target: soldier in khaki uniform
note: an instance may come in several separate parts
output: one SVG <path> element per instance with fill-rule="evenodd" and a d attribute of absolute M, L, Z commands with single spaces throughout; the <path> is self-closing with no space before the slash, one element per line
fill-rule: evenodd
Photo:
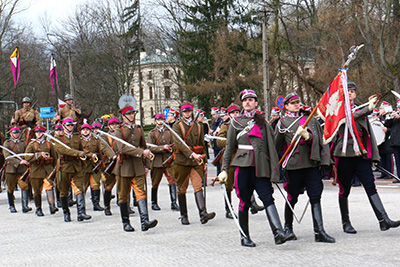
<path fill-rule="evenodd" d="M 21 189 L 21 195 L 22 209 L 23 213 L 27 213 L 33 209 L 28 206 L 28 187 L 27 183 L 21 180 L 20 178 L 24 173 L 29 165 L 28 161 L 24 160 L 21 161 L 20 159 L 14 157 L 7 159 L 8 163 L 6 169 L 6 179 L 8 196 L 9 208 L 11 213 L 15 213 L 17 212 L 14 205 L 14 189 L 17 183 Z M 18 127 L 11 127 L 10 132 L 11 138 L 4 142 L 4 147 L 12 151 L 17 154 L 24 153 L 26 147 L 26 143 L 20 139 L 21 133 L 21 129 Z M 4 149 L 3 150 L 3 154 L 5 158 L 12 155 L 11 153 Z"/>
<path fill-rule="evenodd" d="M 205 163 L 207 159 L 205 157 L 206 153 L 204 145 L 204 133 L 203 126 L 199 123 L 193 120 L 192 116 L 193 112 L 193 106 L 190 104 L 185 104 L 181 106 L 182 117 L 179 122 L 178 122 L 173 125 L 173 129 L 181 138 L 186 143 L 186 147 L 174 134 L 174 142 L 176 145 L 175 172 L 174 170 L 176 180 L 178 185 L 178 198 L 181 216 L 181 222 L 184 226 L 189 224 L 187 210 L 186 193 L 190 177 L 194 191 L 196 203 L 199 211 L 200 219 L 201 223 L 204 224 L 215 217 L 215 212 L 207 213 L 202 187 L 202 181 L 204 178 L 204 170 L 206 167 Z M 199 164 L 202 160 L 204 164 Z"/>
<path fill-rule="evenodd" d="M 83 161 L 83 173 L 84 177 L 85 193 L 90 184 L 91 192 L 91 197 L 94 211 L 102 211 L 105 209 L 99 205 L 100 199 L 101 172 L 95 173 L 94 174 L 93 169 L 97 164 L 97 162 L 101 156 L 100 146 L 100 142 L 97 137 L 92 135 L 92 127 L 88 124 L 83 124 L 81 127 L 81 140 L 83 151 L 87 154 L 91 153 L 95 154 L 94 159 Z"/>
<path fill-rule="evenodd" d="M 228 197 L 230 203 L 225 202 L 226 218 L 233 219 L 233 217 L 228 206 L 230 204 L 231 206 L 231 193 L 233 189 L 234 179 L 234 172 L 235 168 L 233 167 L 229 167 L 227 183 L 226 184 L 226 189 Z M 227 113 L 231 119 L 232 118 L 238 116 L 240 113 L 240 109 L 237 105 L 233 104 L 232 104 L 227 108 Z M 227 134 L 231 121 L 229 118 L 223 125 L 222 123 L 220 130 L 218 134 L 219 137 L 227 137 Z M 226 146 L 227 141 L 218 139 L 216 141 L 218 147 L 223 148 Z M 221 164 L 222 166 L 222 162 L 223 158 L 221 158 Z M 236 154 L 233 154 L 233 158 L 234 156 Z"/>
<path fill-rule="evenodd" d="M 23 131 L 26 127 L 30 127 L 32 128 L 36 125 L 40 125 L 42 122 L 39 112 L 31 108 L 31 99 L 28 97 L 23 97 L 22 102 L 23 108 L 19 109 L 20 110 L 15 111 L 14 116 L 11 120 L 11 125 L 19 125 Z"/>
<path fill-rule="evenodd" d="M 119 173 L 118 168 L 115 163 L 115 167 L 108 173 L 103 172 L 105 177 L 104 184 L 104 203 L 105 209 L 104 211 L 106 216 L 112 216 L 110 204 L 111 200 L 112 190 L 117 180 L 117 176 Z M 108 136 L 104 135 L 99 138 L 103 138 L 104 142 L 100 142 L 101 153 L 107 156 L 111 165 L 111 161 L 116 161 L 118 148 L 117 149 L 116 141 Z M 115 129 L 119 126 L 120 122 L 117 118 L 110 118 L 107 123 L 108 123 L 109 133 L 110 134 L 114 135 Z"/>
<path fill-rule="evenodd" d="M 28 145 L 26 149 L 26 153 L 33 153 L 34 155 L 30 156 L 26 156 L 26 160 L 30 163 L 31 171 L 30 175 L 32 187 L 33 187 L 36 210 L 35 214 L 38 216 L 44 216 L 42 209 L 42 203 L 41 194 L 44 186 L 47 196 L 47 198 L 49 205 L 51 215 L 55 213 L 59 210 L 55 205 L 55 200 L 53 188 L 53 182 L 46 179 L 50 174 L 53 170 L 56 164 L 57 156 L 53 144 L 46 140 L 44 133 L 46 130 L 43 126 L 38 126 L 34 129 L 35 133 L 36 139 L 33 139 Z"/>
<path fill-rule="evenodd" d="M 154 210 L 160 210 L 157 201 L 157 193 L 160 182 L 164 173 L 168 181 L 172 210 L 180 210 L 176 203 L 177 195 L 176 182 L 170 170 L 172 168 L 168 168 L 163 165 L 164 161 L 171 157 L 172 153 L 172 146 L 173 141 L 171 132 L 163 125 L 166 117 L 162 114 L 156 114 L 155 117 L 155 121 L 156 127 L 150 131 L 148 135 L 147 142 L 157 146 L 151 146 L 149 147 L 151 151 L 156 156 L 152 162 L 151 170 L 152 190 L 151 194 L 152 208 Z"/>
<path fill-rule="evenodd" d="M 61 174 L 58 178 L 57 182 L 57 186 L 59 190 L 64 214 L 64 221 L 69 222 L 71 221 L 68 203 L 68 194 L 71 187 L 71 184 L 77 199 L 77 214 L 78 212 L 77 221 L 90 220 L 91 216 L 86 214 L 85 208 L 84 193 L 85 189 L 82 163 L 82 159 L 90 160 L 90 159 L 94 154 L 90 153 L 86 154 L 83 150 L 82 145 L 80 141 L 80 137 L 78 133 L 73 133 L 73 129 L 74 123 L 71 117 L 63 120 L 64 133 L 56 138 L 57 139 L 69 147 L 69 149 L 58 143 L 56 143 L 56 150 L 60 158 L 61 166 Z"/>
<path fill-rule="evenodd" d="M 117 188 L 123 225 L 123 229 L 126 231 L 134 231 L 134 228 L 130 224 L 128 210 L 128 203 L 130 189 L 132 184 L 137 199 L 141 222 L 141 227 L 142 231 L 145 231 L 156 226 L 158 222 L 157 220 L 149 221 L 147 205 L 145 182 L 146 184 L 144 162 L 145 158 L 150 156 L 151 152 L 149 149 L 146 149 L 146 144 L 143 130 L 140 126 L 135 124 L 135 109 L 131 106 L 127 105 L 120 110 L 123 118 L 123 124 L 115 130 L 115 136 L 133 145 L 132 146 L 128 146 L 120 142 L 116 142 L 119 151 L 121 152 L 119 156 L 119 175 L 117 178 Z"/>
<path fill-rule="evenodd" d="M 81 113 L 80 109 L 76 108 L 73 104 L 73 98 L 71 94 L 66 94 L 64 100 L 66 103 L 66 105 L 58 110 L 57 113 L 53 119 L 53 121 L 57 121 L 60 122 L 64 120 L 64 119 L 68 117 L 72 118 L 76 123 L 77 119 L 77 114 L 81 114 Z"/>

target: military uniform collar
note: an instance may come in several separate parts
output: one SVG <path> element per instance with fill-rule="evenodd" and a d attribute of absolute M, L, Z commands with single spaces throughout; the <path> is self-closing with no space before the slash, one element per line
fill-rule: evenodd
<path fill-rule="evenodd" d="M 160 126 L 160 128 L 156 126 L 156 130 L 157 130 L 161 133 L 163 133 L 165 131 L 165 127 L 163 124 L 161 128 Z"/>
<path fill-rule="evenodd" d="M 82 141 L 83 140 L 87 142 L 90 142 L 91 138 L 91 135 L 90 135 L 87 137 L 86 137 L 82 135 L 81 139 L 82 137 Z"/>
<path fill-rule="evenodd" d="M 193 124 L 193 120 L 190 116 L 187 120 L 184 116 L 183 118 L 183 122 L 187 125 L 190 126 Z"/>
<path fill-rule="evenodd" d="M 136 128 L 136 124 L 129 124 L 131 125 L 124 123 L 124 126 L 130 129 L 135 129 Z"/>
<path fill-rule="evenodd" d="M 20 138 L 12 138 L 11 136 L 10 140 L 15 143 L 19 143 L 21 141 Z"/>
<path fill-rule="evenodd" d="M 244 110 L 243 115 L 244 116 L 248 118 L 253 118 L 256 112 L 255 110 L 249 111 Z"/>
<path fill-rule="evenodd" d="M 295 112 L 287 111 L 286 110 L 285 117 L 294 118 L 298 118 L 299 116 L 299 112 Z"/>
<path fill-rule="evenodd" d="M 73 133 L 68 133 L 64 132 L 64 136 L 65 136 L 70 139 L 73 137 Z"/>

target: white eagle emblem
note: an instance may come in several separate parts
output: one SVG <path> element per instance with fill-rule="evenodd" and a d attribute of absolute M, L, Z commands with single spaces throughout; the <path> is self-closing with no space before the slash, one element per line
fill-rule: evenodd
<path fill-rule="evenodd" d="M 330 116 L 334 115 L 337 116 L 341 106 L 342 106 L 343 101 L 339 101 L 339 91 L 336 91 L 329 99 L 329 101 L 326 108 L 326 116 Z"/>

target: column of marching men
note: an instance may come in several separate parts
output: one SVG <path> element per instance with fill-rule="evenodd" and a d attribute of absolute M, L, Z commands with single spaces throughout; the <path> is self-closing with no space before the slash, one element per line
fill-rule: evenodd
<path fill-rule="evenodd" d="M 45 213 L 42 208 L 42 190 L 46 191 L 50 214 L 55 214 L 61 206 L 65 222 L 71 222 L 70 206 L 74 205 L 72 191 L 76 199 L 77 221 L 90 220 L 91 216 L 86 213 L 85 194 L 90 186 L 93 211 L 103 211 L 106 216 L 112 216 L 111 202 L 113 189 L 116 184 L 117 198 L 124 231 L 134 232 L 129 216 L 133 212 L 130 207 L 130 194 L 138 208 L 142 232 L 155 227 L 159 221 L 149 219 L 146 179 L 149 170 L 151 179 L 150 206 L 153 211 L 161 210 L 158 199 L 158 189 L 163 176 L 167 177 L 171 210 L 180 212 L 181 225 L 190 225 L 186 195 L 190 179 L 192 186 L 201 224 L 205 224 L 216 216 L 216 212 L 207 212 L 204 188 L 207 176 L 208 142 L 214 151 L 215 158 L 213 162 L 217 169 L 217 181 L 225 185 L 226 197 L 224 202 L 226 219 L 236 219 L 236 215 L 232 213 L 232 190 L 239 199 L 238 216 L 241 246 L 256 247 L 250 236 L 249 221 L 249 211 L 254 214 L 264 209 L 276 244 L 282 244 L 290 240 L 297 240 L 293 226 L 294 213 L 293 209 L 302 193 L 306 192 L 310 202 L 315 242 L 335 243 L 335 239 L 326 233 L 324 228 L 321 203 L 323 173 L 335 166 L 339 188 L 338 199 L 343 231 L 350 234 L 358 233 L 350 222 L 348 198 L 354 177 L 358 179 L 364 188 L 382 231 L 400 226 L 400 221 L 393 221 L 388 217 L 377 191 L 371 165 L 376 163 L 392 172 L 391 161 L 385 154 L 395 154 L 396 166 L 400 166 L 400 99 L 397 103 L 397 111 L 387 113 L 386 107 L 391 104 L 383 102 L 380 113 L 375 108 L 377 100 L 372 97 L 364 108 L 358 108 L 353 104 L 357 94 L 356 83 L 348 82 L 348 92 L 357 129 L 368 152 L 365 156 L 356 154 L 349 145 L 345 157 L 342 153 L 345 125 L 341 126 L 330 147 L 322 144 L 323 129 L 319 120 L 312 118 L 306 128 L 302 127 L 310 114 L 310 108 L 302 105 L 299 95 L 293 92 L 287 95 L 283 101 L 286 112 L 282 114 L 278 108 L 271 108 L 271 118 L 267 119 L 264 113 L 257 110 L 258 96 L 253 90 L 245 89 L 239 95 L 242 107 L 233 103 L 227 108 L 211 108 L 213 118 L 210 126 L 203 110 L 195 112 L 192 104 L 182 104 L 179 112 L 172 108 L 166 117 L 161 113 L 154 116 L 155 128 L 151 130 L 146 138 L 142 127 L 135 122 L 136 110 L 128 104 L 119 110 L 122 121 L 114 117 L 107 119 L 108 132 L 103 132 L 100 124 L 76 123 L 81 112 L 73 104 L 72 96 L 66 95 L 67 106 L 59 109 L 53 120 L 57 123 L 51 136 L 47 133 L 37 112 L 30 107 L 31 101 L 28 97 L 23 98 L 23 108 L 16 111 L 11 121 L 10 138 L 4 141 L 2 148 L 7 163 L 4 168 L 9 209 L 11 213 L 16 213 L 14 190 L 18 184 L 21 191 L 22 212 L 26 213 L 32 210 L 29 206 L 29 191 L 32 186 L 36 215 L 42 217 Z M 284 221 L 282 225 L 274 200 L 272 184 L 283 181 L 287 200 L 283 209 Z M 278 164 L 281 154 L 287 149 L 295 133 L 302 138 L 282 170 Z M 377 143 L 368 117 L 371 113 L 373 120 L 380 120 L 384 134 L 383 142 Z M 100 204 L 102 184 L 104 189 L 104 209 Z M 262 202 L 263 206 L 256 204 L 254 190 Z M 31 171 L 27 180 L 28 167 Z M 354 141 L 349 136 L 349 144 Z"/>

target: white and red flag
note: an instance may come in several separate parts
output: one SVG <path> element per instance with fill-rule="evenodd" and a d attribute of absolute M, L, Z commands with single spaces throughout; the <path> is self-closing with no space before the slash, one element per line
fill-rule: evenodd
<path fill-rule="evenodd" d="M 343 149 L 342 153 L 345 153 L 346 146 L 349 132 L 355 142 L 353 146 L 355 153 L 360 153 L 360 148 L 365 151 L 356 128 L 351 105 L 347 91 L 347 71 L 343 68 L 335 78 L 329 85 L 328 89 L 318 104 L 318 112 L 325 121 L 324 134 L 323 138 L 325 144 L 331 142 L 337 133 L 340 127 L 344 123 L 346 123 L 344 137 Z"/>
<path fill-rule="evenodd" d="M 18 46 L 14 51 L 10 57 L 10 60 L 13 77 L 14 85 L 15 88 L 17 88 L 17 84 L 20 76 L 20 68 L 19 53 Z"/>
<path fill-rule="evenodd" d="M 58 99 L 58 106 L 59 108 L 63 108 L 67 103 L 60 99 Z"/>
<path fill-rule="evenodd" d="M 52 89 L 52 94 L 54 94 L 54 81 L 55 79 L 57 90 L 57 92 L 59 92 L 58 77 L 57 75 L 56 62 L 53 56 L 54 55 L 51 55 L 50 70 L 50 81 Z"/>

